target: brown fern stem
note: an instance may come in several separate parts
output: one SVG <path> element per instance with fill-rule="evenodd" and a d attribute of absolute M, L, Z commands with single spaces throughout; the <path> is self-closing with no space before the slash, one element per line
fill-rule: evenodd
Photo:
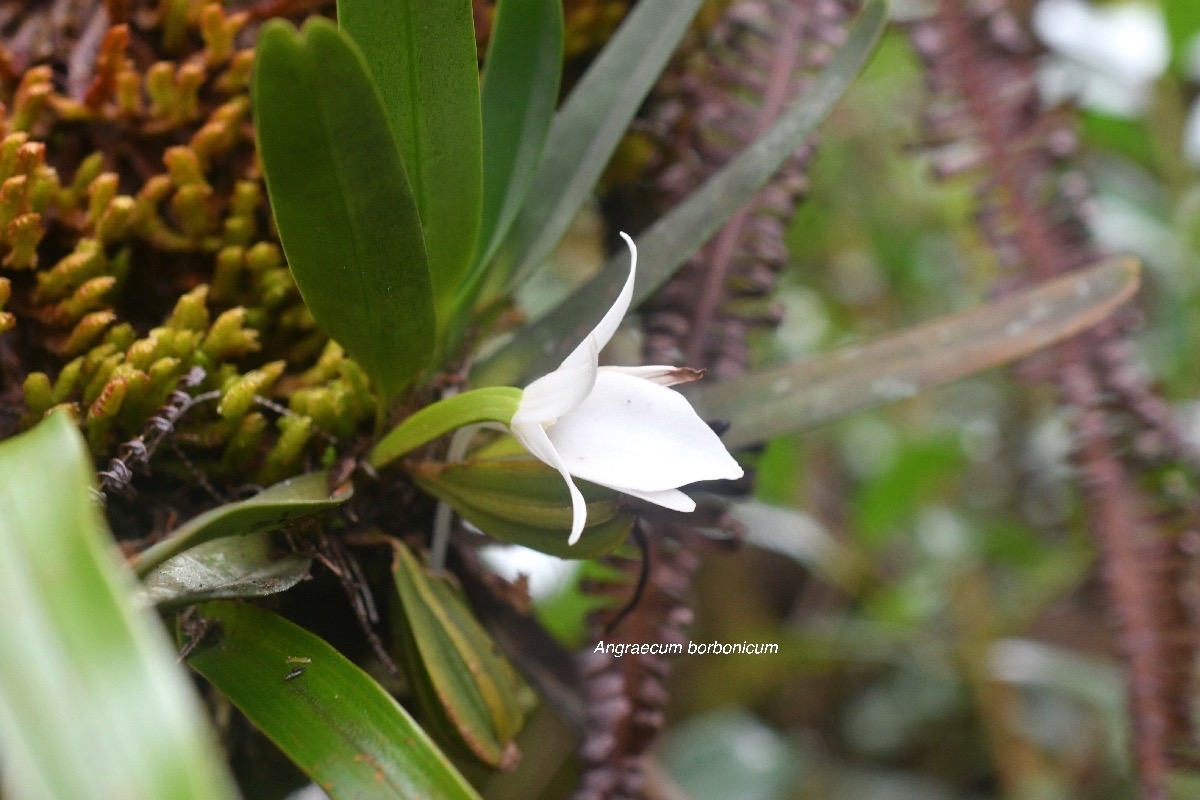
<path fill-rule="evenodd" d="M 1147 535 L 1135 507 L 1140 502 L 1115 454 L 1103 413 L 1095 407 L 1101 390 L 1082 340 L 1077 338 L 1058 348 L 1058 388 L 1065 402 L 1079 412 L 1075 421 L 1078 439 L 1076 458 L 1088 500 L 1090 521 L 1102 551 L 1101 569 L 1120 632 L 1120 646 L 1129 671 L 1129 701 L 1133 717 L 1135 758 L 1147 797 L 1164 797 L 1167 768 L 1168 705 L 1155 661 L 1163 649 L 1162 634 L 1155 619 L 1151 584 L 1141 572 L 1137 540 Z M 995 83 L 982 74 L 980 60 L 966 54 L 974 45 L 969 14 L 960 0 L 941 0 L 939 7 L 951 40 L 962 44 L 949 50 L 965 56 L 958 60 L 962 91 L 986 153 L 985 160 L 996 183 L 991 194 L 1013 225 L 1012 234 L 1036 279 L 1043 280 L 1076 267 L 1091 255 L 1090 248 L 1069 248 L 1061 238 L 1054 237 L 1043 221 L 1043 212 L 1030 195 L 1031 186 L 1039 182 L 1019 173 L 1027 161 L 1012 154 L 1013 119 L 1003 104 L 994 102 Z M 1023 77 L 1031 80 L 1032 62 Z"/>
<path fill-rule="evenodd" d="M 705 249 L 708 262 L 700 294 L 692 312 L 692 332 L 685 353 L 685 363 L 701 364 L 709 334 L 709 326 L 720 304 L 726 297 L 725 286 L 733 266 L 739 241 L 745 234 L 745 227 L 751 216 L 753 205 L 747 205 L 734 214 Z M 752 137 L 756 138 L 764 133 L 782 113 L 792 90 L 801 61 L 801 42 L 809 11 L 799 3 L 787 5 L 779 22 L 777 45 L 770 54 L 771 61 L 767 81 L 762 92 L 762 103 L 752 125 Z"/>
<path fill-rule="evenodd" d="M 693 38 L 690 49 L 660 85 L 644 126 L 662 143 L 657 162 L 650 168 L 655 204 L 667 208 L 678 203 L 774 123 L 832 55 L 833 45 L 843 41 L 854 3 L 845 0 L 745 0 L 732 4 L 710 30 Z M 777 274 L 787 266 L 787 249 L 784 243 L 786 224 L 807 192 L 807 165 L 814 148 L 811 141 L 796 152 L 767 187 L 736 215 L 643 307 L 647 363 L 686 363 L 707 368 L 711 379 L 729 379 L 745 372 L 750 352 L 748 337 L 754 330 L 776 325 L 780 314 L 771 297 Z"/>
<path fill-rule="evenodd" d="M 1153 584 L 1143 572 L 1139 544 L 1158 533 L 1144 529 L 1142 500 L 1114 455 L 1103 412 L 1095 407 L 1099 391 L 1095 377 L 1088 366 L 1082 342 L 1076 339 L 1060 348 L 1062 362 L 1059 383 L 1064 400 L 1078 411 L 1076 428 L 1079 439 L 1076 458 L 1089 504 L 1090 520 L 1101 549 L 1101 569 L 1120 632 L 1120 648 L 1128 669 L 1129 697 L 1134 733 L 1135 757 L 1145 797 L 1156 799 L 1165 797 L 1165 782 L 1169 766 L 1168 753 L 1173 702 L 1160 678 L 1159 659 L 1166 649 L 1152 594 Z"/>
<path fill-rule="evenodd" d="M 1129 468 L 1118 454 L 1126 451 L 1120 425 L 1157 432 L 1175 460 L 1184 456 L 1167 407 L 1135 374 L 1119 323 L 1110 322 L 1057 348 L 1049 357 L 1056 366 L 1051 377 L 1063 401 L 1076 411 L 1076 458 L 1089 521 L 1100 547 L 1101 571 L 1118 625 L 1121 653 L 1128 667 L 1135 756 L 1144 797 L 1162 798 L 1173 752 L 1189 738 L 1190 726 L 1186 704 L 1193 637 L 1180 601 L 1176 553 L 1153 522 L 1150 500 L 1133 482 Z M 1077 174 L 1063 174 L 1062 165 L 1074 151 L 1074 137 L 1059 112 L 1042 110 L 1033 81 L 1035 64 L 1028 36 L 1003 2 L 980 3 L 940 0 L 934 16 L 912 27 L 913 44 L 927 64 L 930 89 L 946 105 L 932 106 L 926 120 L 932 138 L 959 148 L 935 163 L 945 176 L 973 170 L 979 173 L 977 221 L 1001 264 L 1042 280 L 1068 272 L 1099 256 L 1083 225 L 1087 186 Z M 1118 396 L 1118 406 L 1102 405 L 1102 396 Z M 1174 509 L 1183 519 L 1193 515 L 1193 509 Z"/>

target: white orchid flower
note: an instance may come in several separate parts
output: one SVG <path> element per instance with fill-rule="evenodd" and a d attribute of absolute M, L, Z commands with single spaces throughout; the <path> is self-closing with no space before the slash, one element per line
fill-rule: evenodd
<path fill-rule="evenodd" d="M 609 342 L 631 304 L 638 255 L 632 238 L 621 232 L 631 251 L 631 265 L 628 279 L 612 307 L 585 340 L 553 371 L 526 386 L 510 423 L 511 433 L 530 453 L 559 472 L 568 485 L 572 501 L 573 519 L 569 542 L 574 545 L 586 524 L 586 504 L 573 478 L 583 479 L 668 508 L 686 512 L 695 510 L 695 502 L 677 488 L 698 481 L 741 478 L 743 470 L 684 397 L 666 386 L 698 377 L 694 371 L 669 366 L 599 367 L 599 351 Z"/>

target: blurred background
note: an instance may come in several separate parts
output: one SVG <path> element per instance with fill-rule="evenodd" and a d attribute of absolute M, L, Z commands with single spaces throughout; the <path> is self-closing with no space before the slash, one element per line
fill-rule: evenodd
<path fill-rule="evenodd" d="M 797 436 L 777 439 L 755 456 L 756 496 L 740 505 L 748 543 L 736 552 L 707 556 L 695 579 L 693 641 L 778 642 L 775 656 L 684 656 L 676 659 L 666 732 L 655 751 L 657 796 L 748 800 L 1032 797 L 1045 798 L 1121 798 L 1138 796 L 1131 774 L 1125 678 L 1072 463 L 1070 416 L 1038 373 L 1036 359 L 1013 370 L 995 371 Z M 1200 2 L 1044 0 L 1013 5 L 1045 51 L 1037 57 L 1037 83 L 1045 104 L 1076 103 L 1082 145 L 1075 160 L 1092 184 L 1087 210 L 1091 236 L 1106 251 L 1135 254 L 1146 268 L 1130 329 L 1148 381 L 1168 400 L 1192 449 L 1200 450 L 1200 182 Z M 776 296 L 787 312 L 778 328 L 754 342 L 759 364 L 805 357 L 974 306 L 1003 288 L 1006 278 L 974 225 L 973 180 L 936 181 L 921 116 L 928 99 L 924 70 L 904 29 L 892 28 L 872 63 L 825 125 L 809 168 L 810 192 L 787 227 L 788 265 Z M 529 573 L 540 619 L 566 643 L 585 650 L 593 644 L 583 625 L 579 571 L 547 557 L 496 548 L 488 557 L 501 573 Z M 583 220 L 574 250 L 560 254 L 564 274 L 598 257 L 597 223 Z M 897 18 L 921 18 L 924 3 L 896 2 Z M 1200 785 L 1179 773 L 1171 791 L 1197 797 Z"/>

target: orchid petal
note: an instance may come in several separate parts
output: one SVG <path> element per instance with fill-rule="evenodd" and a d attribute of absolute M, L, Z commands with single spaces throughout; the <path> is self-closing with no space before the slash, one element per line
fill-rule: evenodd
<path fill-rule="evenodd" d="M 705 370 L 696 370 L 685 367 L 656 365 L 632 367 L 609 366 L 599 367 L 600 372 L 608 371 L 628 375 L 652 382 L 662 386 L 669 386 L 696 381 L 703 377 Z"/>
<path fill-rule="evenodd" d="M 579 347 L 590 357 L 571 363 L 565 362 L 556 370 L 530 383 L 524 390 L 516 412 L 510 421 L 515 424 L 551 423 L 580 404 L 593 388 L 597 372 L 598 350 L 594 341 L 589 337 Z"/>
<path fill-rule="evenodd" d="M 546 436 L 571 475 L 623 491 L 625 487 L 650 492 L 672 489 L 698 481 L 741 478 L 743 471 L 708 425 L 703 422 L 682 395 L 649 381 L 617 371 L 605 370 L 598 372 L 593 389 L 583 402 L 558 420 Z"/>
<path fill-rule="evenodd" d="M 620 325 L 631 304 L 636 274 L 637 256 L 636 246 L 630 236 L 620 232 L 631 252 L 631 262 L 629 275 L 622 289 L 612 306 L 588 336 L 562 363 L 558 370 L 589 360 L 594 364 L 597 360 L 597 356 L 592 355 L 589 342 L 597 354 L 606 346 Z"/>
<path fill-rule="evenodd" d="M 532 382 L 527 387 L 512 421 L 516 424 L 538 422 L 551 423 L 578 405 L 592 390 L 598 365 L 599 353 L 615 333 L 631 303 L 636 273 L 636 247 L 629 235 L 621 234 L 631 249 L 631 264 L 629 277 L 613 305 L 597 325 L 556 370 Z"/>
<path fill-rule="evenodd" d="M 685 493 L 677 489 L 669 489 L 657 491 L 644 491 L 627 488 L 609 487 L 626 494 L 663 507 L 682 512 L 693 512 L 696 507 L 695 501 Z"/>
<path fill-rule="evenodd" d="M 520 424 L 515 422 L 511 427 L 512 435 L 533 455 L 544 463 L 558 470 L 565 481 L 571 496 L 572 508 L 572 524 L 568 544 L 575 544 L 580 537 L 586 522 L 586 502 L 573 480 L 565 464 L 548 437 L 544 428 L 538 422 Z"/>

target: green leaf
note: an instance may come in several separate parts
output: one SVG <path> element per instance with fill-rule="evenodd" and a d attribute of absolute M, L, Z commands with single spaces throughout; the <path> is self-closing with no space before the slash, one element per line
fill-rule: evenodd
<path fill-rule="evenodd" d="M 373 467 L 380 468 L 418 447 L 462 426 L 488 421 L 508 424 L 516 410 L 523 392 L 513 387 L 488 387 L 466 392 L 443 399 L 420 410 L 407 418 L 377 443 L 370 453 L 369 460 Z"/>
<path fill-rule="evenodd" d="M 561 110 L 555 117 L 529 193 L 500 250 L 497 282 L 505 278 L 509 287 L 522 281 L 549 256 L 589 197 L 615 149 L 652 86 L 654 85 L 701 5 L 701 0 L 644 0 L 638 3 L 571 93 Z"/>
<path fill-rule="evenodd" d="M 1180 74 L 1185 77 L 1189 76 L 1189 49 L 1200 33 L 1200 5 L 1186 0 L 1167 0 L 1162 6 L 1172 53 L 1172 60 Z"/>
<path fill-rule="evenodd" d="M 585 527 L 581 539 L 573 545 L 569 544 L 570 527 L 548 528 L 516 523 L 474 506 L 448 493 L 443 493 L 443 498 L 461 517 L 489 535 L 501 541 L 522 546 L 563 559 L 583 560 L 594 559 L 613 552 L 628 540 L 634 518 L 626 513 L 602 522 L 596 522 Z"/>
<path fill-rule="evenodd" d="M 514 741 L 525 717 L 517 696 L 522 684 L 489 635 L 471 613 L 459 589 L 450 585 L 448 577 L 432 574 L 401 542 L 391 539 L 394 555 L 392 571 L 400 606 L 391 614 L 407 675 L 424 712 L 444 739 L 489 765 L 501 769 L 512 769 L 521 757 Z"/>
<path fill-rule="evenodd" d="M 1139 283 L 1140 266 L 1130 259 L 1113 258 L 1092 267 L 1000 299 L 976 309 L 953 315 L 874 341 L 796 363 L 754 373 L 732 381 L 691 386 L 684 391 L 700 415 L 707 419 L 729 419 L 734 424 L 722 438 L 728 447 L 737 448 L 804 429 L 881 404 L 909 397 L 916 393 L 1028 355 L 1095 325 L 1133 295 Z"/>
<path fill-rule="evenodd" d="M 138 554 L 132 561 L 135 572 L 144 577 L 152 570 L 180 553 L 215 539 L 281 529 L 294 520 L 320 514 L 344 502 L 352 496 L 352 487 L 348 484 L 331 494 L 328 487 L 328 475 L 324 472 L 315 472 L 288 479 L 265 489 L 249 499 L 220 506 L 191 519 L 170 533 L 166 538 Z"/>
<path fill-rule="evenodd" d="M 424 463 L 413 465 L 410 470 L 423 487 L 430 487 L 436 496 L 451 496 L 481 511 L 520 525 L 570 532 L 573 517 L 570 497 L 564 481 L 556 470 L 533 458 L 474 459 L 450 464 Z M 580 480 L 585 493 L 588 524 L 594 525 L 611 520 L 617 514 L 616 491 Z"/>
<path fill-rule="evenodd" d="M 302 296 L 318 323 L 361 365 L 387 400 L 400 393 L 429 362 L 436 335 L 429 266 L 416 204 L 380 100 L 362 56 L 348 36 L 326 20 L 312 18 L 299 35 L 289 24 L 276 20 L 266 24 L 259 39 L 253 81 L 256 130 L 269 196 L 284 250 Z"/>
<path fill-rule="evenodd" d="M 482 150 L 478 64 L 471 3 L 463 0 L 338 0 L 338 22 L 359 45 L 377 85 L 416 199 L 427 250 L 439 330 L 446 327 L 454 300 L 465 282 L 479 231 L 482 190 Z"/>
<path fill-rule="evenodd" d="M 378 797 L 463 799 L 479 797 L 409 715 L 377 682 L 321 639 L 270 611 L 248 604 L 214 602 L 197 607 L 201 616 L 215 625 L 188 658 L 188 663 L 227 697 L 266 736 L 333 799 Z"/>
<path fill-rule="evenodd" d="M 570 498 L 565 484 L 553 469 L 530 459 L 506 460 L 488 469 L 471 468 L 485 462 L 472 461 L 444 466 L 436 477 L 418 466 L 410 474 L 420 488 L 444 501 L 465 520 L 494 538 L 566 559 L 592 559 L 611 552 L 625 542 L 631 530 L 632 516 L 617 512 L 611 491 L 584 481 L 576 481 L 584 496 L 599 498 L 587 504 L 588 512 L 587 524 L 580 540 L 574 546 L 568 543 L 571 525 Z M 508 492 L 486 488 L 489 470 L 497 478 L 505 463 L 509 463 L 514 485 L 526 492 L 528 497 L 525 504 Z"/>
<path fill-rule="evenodd" d="M 311 559 L 296 555 L 275 555 L 271 534 L 264 532 L 245 536 L 228 537 L 203 544 L 172 558 L 149 572 L 143 581 L 148 599 L 161 607 L 172 607 L 192 604 L 206 600 L 257 597 L 283 592 L 293 587 L 309 574 Z"/>
<path fill-rule="evenodd" d="M 0 672 L 0 750 L 3 754 L 4 782 L 13 797 L 90 799 L 205 800 L 237 797 L 236 789 L 205 727 L 201 707 L 158 622 L 135 598 L 135 581 L 117 560 L 115 548 L 91 495 L 91 459 L 74 424 L 65 412 L 56 413 L 30 431 L 0 443 Z"/>
<path fill-rule="evenodd" d="M 768 132 L 702 185 L 695 193 L 638 237 L 639 266 L 633 301 L 634 307 L 653 293 L 715 233 L 727 219 L 750 200 L 790 155 L 808 139 L 862 69 L 887 23 L 887 0 L 869 0 L 850 30 L 846 42 L 800 100 Z M 623 251 L 608 261 L 601 273 L 564 300 L 556 309 L 523 330 L 510 342 L 477 367 L 471 375 L 473 385 L 516 384 L 522 376 L 548 373 L 583 339 L 610 306 L 628 274 L 627 256 Z"/>
<path fill-rule="evenodd" d="M 515 219 L 530 188 L 554 114 L 561 76 L 563 43 L 563 15 L 561 0 L 499 0 L 480 93 L 483 134 L 483 204 L 476 269 L 484 268 Z"/>

